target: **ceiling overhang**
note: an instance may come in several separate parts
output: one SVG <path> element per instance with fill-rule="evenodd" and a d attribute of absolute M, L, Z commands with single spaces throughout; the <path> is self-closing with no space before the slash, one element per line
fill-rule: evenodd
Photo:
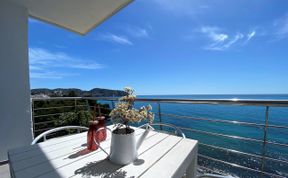
<path fill-rule="evenodd" d="M 85 34 L 98 25 L 114 14 L 127 5 L 133 1 L 131 0 L 13 0 L 17 1 L 23 5 L 24 4 L 28 9 L 30 17 L 36 18 L 36 19 L 50 23 L 55 25 L 83 35 Z"/>

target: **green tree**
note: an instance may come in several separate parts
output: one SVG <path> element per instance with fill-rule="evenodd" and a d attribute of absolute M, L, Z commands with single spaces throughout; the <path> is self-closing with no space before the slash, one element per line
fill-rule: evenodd
<path fill-rule="evenodd" d="M 69 92 L 67 96 L 70 97 L 77 97 L 76 92 L 75 94 L 75 90 L 74 92 L 73 90 Z"/>

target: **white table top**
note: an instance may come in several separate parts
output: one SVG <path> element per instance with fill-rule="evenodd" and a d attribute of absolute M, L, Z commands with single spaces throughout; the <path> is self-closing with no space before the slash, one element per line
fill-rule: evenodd
<path fill-rule="evenodd" d="M 125 166 L 116 165 L 112 163 L 107 159 L 107 155 L 100 149 L 92 152 L 85 152 L 86 146 L 86 138 L 87 132 L 53 139 L 38 144 L 15 149 L 9 150 L 8 154 L 12 175 L 17 178 L 30 178 L 35 177 L 39 178 L 88 177 L 115 177 L 119 178 L 126 177 L 145 177 L 150 178 L 157 177 L 161 177 L 165 178 L 170 177 L 178 177 L 184 174 L 187 168 L 191 167 L 191 162 L 197 158 L 197 141 L 190 139 L 183 139 L 183 138 L 155 131 L 151 131 L 148 135 L 138 151 L 139 157 L 135 162 Z M 107 139 L 103 142 L 101 144 L 109 154 L 110 150 L 111 133 L 107 131 Z M 138 137 L 145 131 L 142 129 L 135 128 L 136 135 Z"/>

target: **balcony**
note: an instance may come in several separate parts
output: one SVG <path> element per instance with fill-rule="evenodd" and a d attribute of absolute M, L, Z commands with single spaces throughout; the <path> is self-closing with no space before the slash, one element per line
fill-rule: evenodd
<path fill-rule="evenodd" d="M 151 104 L 156 116 L 154 122 L 167 123 L 173 124 L 180 128 L 186 135 L 187 137 L 199 140 L 198 163 L 198 172 L 213 173 L 238 177 L 288 177 L 288 138 L 287 140 L 288 125 L 283 122 L 288 115 L 288 100 L 226 100 L 222 99 L 204 100 L 180 99 L 160 99 L 138 98 L 136 105 L 142 105 L 143 102 Z M 59 120 L 65 114 L 76 111 L 93 111 L 95 103 L 102 104 L 100 108 L 100 112 L 108 117 L 109 110 L 114 107 L 117 102 L 117 98 L 104 98 L 78 97 L 76 98 L 58 98 L 32 99 L 33 119 L 33 126 L 34 136 L 52 128 L 56 127 Z M 159 127 L 157 128 L 165 132 L 170 132 L 169 128 Z M 58 106 L 50 107 L 48 103 L 58 103 Z M 87 125 L 85 121 L 80 124 Z M 107 124 L 111 124 L 108 120 Z M 38 106 L 41 102 L 41 107 Z"/>

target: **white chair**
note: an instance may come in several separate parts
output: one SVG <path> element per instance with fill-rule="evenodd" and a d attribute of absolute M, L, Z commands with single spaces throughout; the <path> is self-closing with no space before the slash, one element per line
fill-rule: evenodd
<path fill-rule="evenodd" d="M 46 138 L 48 134 L 49 134 L 63 130 L 77 129 L 78 133 L 80 133 L 80 130 L 88 130 L 88 128 L 87 127 L 79 126 L 62 126 L 64 127 L 60 127 L 49 130 L 46 131 L 37 136 L 32 142 L 31 145 L 32 145 L 36 144 L 43 136 L 44 141 L 48 140 L 46 139 L 48 138 Z"/>
<path fill-rule="evenodd" d="M 223 175 L 211 174 L 205 174 L 197 176 L 197 178 L 235 178 L 235 177 L 228 175 L 227 176 Z"/>
<path fill-rule="evenodd" d="M 174 132 L 176 136 L 177 135 L 178 135 L 184 138 L 186 138 L 185 134 L 177 127 L 171 124 L 163 123 L 153 123 L 151 124 L 145 124 L 138 127 L 140 128 L 144 128 L 144 126 L 147 130 L 148 127 L 152 129 L 153 130 L 157 130 L 152 126 L 168 127 L 173 129 L 176 131 Z"/>

